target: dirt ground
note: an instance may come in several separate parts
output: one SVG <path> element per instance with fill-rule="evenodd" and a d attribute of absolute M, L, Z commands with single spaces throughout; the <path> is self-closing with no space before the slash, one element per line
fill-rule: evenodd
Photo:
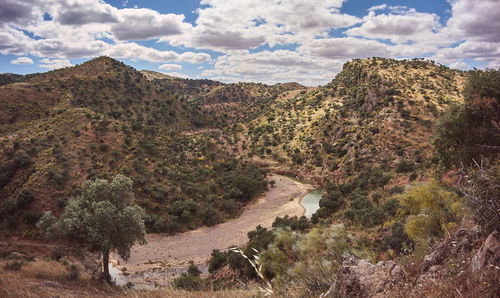
<path fill-rule="evenodd" d="M 201 264 L 207 261 L 213 249 L 224 250 L 233 245 L 242 246 L 247 242 L 247 233 L 259 225 L 270 228 L 277 216 L 302 216 L 306 210 L 301 206 L 300 201 L 310 190 L 315 189 L 312 185 L 300 183 L 284 176 L 274 175 L 268 178 L 275 180 L 276 184 L 266 192 L 263 196 L 246 206 L 240 217 L 212 227 L 205 227 L 184 233 L 171 236 L 159 234 L 147 234 L 148 245 L 134 246 L 131 250 L 131 256 L 127 262 L 119 261 L 119 268 L 126 267 L 127 272 L 132 273 L 127 279 L 134 280 L 133 275 L 140 274 L 143 278 L 147 276 L 164 275 L 159 273 L 166 270 L 172 276 L 179 274 L 178 268 L 186 266 L 190 260 L 197 264 Z M 150 275 L 152 271 L 158 273 Z"/>

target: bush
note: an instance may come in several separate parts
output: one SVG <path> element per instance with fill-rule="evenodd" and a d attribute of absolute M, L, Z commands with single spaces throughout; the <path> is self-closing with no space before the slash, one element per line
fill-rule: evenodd
<path fill-rule="evenodd" d="M 224 266 L 227 262 L 227 254 L 216 249 L 214 249 L 211 254 L 211 259 L 210 257 L 208 271 L 211 273 L 213 273 Z"/>
<path fill-rule="evenodd" d="M 384 212 L 378 207 L 374 207 L 372 203 L 364 196 L 357 196 L 354 201 L 351 202 L 350 207 L 346 212 L 345 216 L 354 223 L 357 223 L 367 227 L 378 225 L 384 222 L 385 218 Z"/>
<path fill-rule="evenodd" d="M 173 280 L 173 286 L 178 289 L 186 290 L 191 291 L 198 291 L 202 289 L 203 287 L 203 280 L 198 276 L 193 276 L 189 274 L 185 273 L 184 273 L 179 277 Z"/>
<path fill-rule="evenodd" d="M 24 264 L 24 262 L 22 261 L 12 261 L 4 264 L 3 268 L 7 270 L 14 271 L 19 271 Z"/>
<path fill-rule="evenodd" d="M 71 264 L 67 266 L 68 274 L 67 276 L 68 280 L 78 280 L 80 276 L 80 270 L 78 266 L 74 264 Z"/>
<path fill-rule="evenodd" d="M 309 229 L 310 225 L 306 217 L 302 216 L 299 218 L 296 217 L 298 216 L 290 217 L 287 215 L 283 217 L 276 217 L 276 218 L 272 225 L 273 228 L 289 228 L 293 231 L 305 231 Z"/>
<path fill-rule="evenodd" d="M 402 160 L 396 167 L 396 171 L 400 173 L 412 172 L 414 170 L 415 166 L 415 164 L 411 161 Z"/>
<path fill-rule="evenodd" d="M 391 249 L 400 254 L 407 254 L 411 252 L 414 248 L 415 242 L 409 238 L 407 234 L 404 231 L 404 221 L 399 221 L 391 226 L 391 233 L 382 240 L 383 245 L 385 249 Z"/>
<path fill-rule="evenodd" d="M 471 72 L 465 90 L 465 102 L 461 105 L 453 106 L 445 113 L 440 118 L 436 123 L 434 145 L 442 163 L 447 167 L 464 165 L 469 166 L 474 158 L 479 161 L 481 157 L 487 158 L 491 157 L 495 159 L 495 155 L 500 153 L 500 137 L 497 126 L 500 121 L 500 70 L 488 70 L 484 71 L 476 70 Z"/>
<path fill-rule="evenodd" d="M 395 216 L 397 211 L 399 208 L 400 207 L 399 200 L 395 199 L 389 199 L 383 203 L 382 208 L 387 215 L 393 217 L 391 216 Z"/>
<path fill-rule="evenodd" d="M 414 241 L 422 243 L 431 243 L 439 239 L 444 235 L 445 231 L 450 232 L 458 223 L 465 214 L 465 208 L 460 197 L 456 193 L 445 190 L 436 180 L 432 180 L 424 184 L 415 186 L 400 196 L 401 214 L 406 215 L 404 230 L 407 235 Z"/>

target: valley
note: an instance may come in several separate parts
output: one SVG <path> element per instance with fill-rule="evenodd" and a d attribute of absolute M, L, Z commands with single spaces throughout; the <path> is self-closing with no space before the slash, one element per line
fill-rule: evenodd
<path fill-rule="evenodd" d="M 240 247 L 247 243 L 247 233 L 255 229 L 258 225 L 270 229 L 276 217 L 293 216 L 301 217 L 306 211 L 300 202 L 307 193 L 314 188 L 312 185 L 300 183 L 284 176 L 273 175 L 268 178 L 276 181 L 274 186 L 246 206 L 239 217 L 211 227 L 205 227 L 172 236 L 157 234 L 149 234 L 147 238 L 148 244 L 142 246 L 138 245 L 132 247 L 130 258 L 125 261 L 118 258 L 119 270 L 126 268 L 127 276 L 120 279 L 139 285 L 146 284 L 152 287 L 156 284 L 166 286 L 189 266 L 189 261 L 203 268 L 214 249 L 222 251 L 232 246 Z"/>
<path fill-rule="evenodd" d="M 498 277 L 494 259 L 486 256 L 500 223 L 498 208 L 499 84 L 498 71 L 461 71 L 422 59 L 393 59 L 383 58 L 353 59 L 345 63 L 341 72 L 325 85 L 309 88 L 294 82 L 271 85 L 259 83 L 232 83 L 178 78 L 151 71 L 139 71 L 109 57 L 99 57 L 79 65 L 39 74 L 20 76 L 5 75 L 0 91 L 0 229 L 1 281 L 9 291 L 27 282 L 18 296 L 35 295 L 35 285 L 50 280 L 83 296 L 92 296 L 92 290 L 108 295 L 139 297 L 164 293 L 174 296 L 234 294 L 247 298 L 271 292 L 278 297 L 311 297 L 332 291 L 342 296 L 385 296 L 396 297 L 439 296 L 454 287 L 470 295 L 492 290 Z M 101 279 L 109 281 L 107 267 L 118 286 L 100 283 Z M 457 250 L 445 249 L 451 242 L 458 243 Z M 485 274 L 476 275 L 472 268 L 481 268 Z M 467 277 L 465 283 L 457 273 L 462 270 Z"/>

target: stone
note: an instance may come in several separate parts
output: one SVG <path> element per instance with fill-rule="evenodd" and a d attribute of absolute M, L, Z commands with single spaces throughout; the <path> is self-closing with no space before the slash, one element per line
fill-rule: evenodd
<path fill-rule="evenodd" d="M 481 230 L 479 226 L 476 226 L 470 229 L 460 229 L 450 237 L 436 246 L 431 254 L 425 256 L 422 265 L 422 272 L 426 272 L 430 268 L 435 265 L 443 264 L 446 259 L 459 253 L 468 253 L 472 251 L 477 244 L 480 239 L 481 234 Z"/>
<path fill-rule="evenodd" d="M 338 285 L 339 285 L 339 290 L 342 296 L 351 297 L 376 297 L 380 296 L 394 285 L 405 280 L 405 274 L 401 266 L 397 265 L 394 261 L 383 261 L 379 262 L 375 265 L 366 260 L 361 259 L 351 256 L 344 261 L 340 270 Z"/>
<path fill-rule="evenodd" d="M 487 237 L 484 243 L 477 252 L 474 256 L 471 263 L 471 267 L 474 272 L 477 272 L 482 270 L 489 266 L 493 266 L 500 267 L 500 232 L 496 230 Z"/>

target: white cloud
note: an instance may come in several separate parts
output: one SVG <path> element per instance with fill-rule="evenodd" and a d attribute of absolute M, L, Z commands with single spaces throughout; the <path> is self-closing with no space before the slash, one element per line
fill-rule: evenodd
<path fill-rule="evenodd" d="M 310 42 L 299 47 L 299 51 L 313 56 L 334 59 L 363 58 L 376 56 L 383 57 L 387 57 L 391 56 L 391 51 L 387 45 L 377 41 L 373 40 L 359 39 L 351 37 L 347 37 L 345 38 L 333 38 L 317 39 Z"/>
<path fill-rule="evenodd" d="M 465 70 L 471 69 L 471 66 L 466 63 L 462 61 L 454 61 L 456 62 L 449 63 L 449 67 L 451 68 Z"/>
<path fill-rule="evenodd" d="M 359 27 L 353 28 L 346 31 L 347 36 L 359 36 L 374 39 L 388 39 L 395 43 L 403 43 L 409 41 L 418 41 L 425 40 L 433 36 L 435 31 L 439 28 L 439 19 L 437 15 L 428 13 L 419 13 L 411 11 L 408 11 L 404 14 L 377 14 L 373 11 L 370 11 L 368 15 L 363 18 L 363 24 Z"/>
<path fill-rule="evenodd" d="M 179 78 L 188 78 L 188 76 L 182 73 L 174 72 L 162 72 L 162 73 L 167 75 L 172 76 Z"/>
<path fill-rule="evenodd" d="M 32 59 L 28 57 L 19 57 L 9 62 L 12 64 L 32 64 L 34 63 Z"/>
<path fill-rule="evenodd" d="M 73 64 L 71 64 L 69 60 L 65 59 L 41 59 L 41 64 L 37 65 L 42 68 L 52 69 L 56 69 L 73 66 Z"/>
<path fill-rule="evenodd" d="M 448 30 L 453 33 L 458 38 L 477 41 L 488 42 L 500 42 L 500 1 L 496 0 L 483 0 L 479 1 L 475 0 L 456 0 L 451 2 L 452 8 L 452 15 L 447 23 Z"/>
<path fill-rule="evenodd" d="M 210 49 L 223 52 L 256 48 L 266 43 L 274 46 L 279 44 L 298 43 L 306 39 L 312 39 L 318 35 L 323 35 L 332 29 L 348 27 L 360 21 L 357 17 L 340 13 L 340 9 L 344 0 L 310 0 L 306 1 L 298 0 L 279 1 L 257 0 L 250 1 L 244 0 L 204 0 L 200 2 L 207 7 L 198 8 L 199 16 L 194 27 L 187 34 L 170 38 L 161 39 L 175 46 L 182 45 L 199 48 Z"/>
<path fill-rule="evenodd" d="M 214 63 L 200 70 L 204 76 L 239 81 L 261 81 L 271 83 L 296 80 L 309 86 L 329 82 L 347 59 L 377 56 L 390 57 L 418 57 L 424 55 L 453 67 L 464 69 L 479 62 L 490 67 L 500 67 L 500 0 L 449 0 L 451 16 L 444 25 L 437 15 L 402 6 L 377 5 L 370 8 L 364 17 L 360 18 L 341 12 L 345 0 L 202 0 L 195 23 L 189 24 L 182 15 L 148 9 L 114 7 L 102 0 L 0 0 L 0 54 L 49 58 L 42 66 L 49 68 L 67 66 L 72 58 L 91 58 L 102 55 L 118 58 L 135 59 L 163 64 L 168 70 L 181 71 L 179 63 Z M 166 42 L 177 48 L 162 50 L 151 43 L 139 44 L 134 40 L 142 40 Z M 209 49 L 224 54 L 214 61 L 209 54 L 188 48 Z M 293 45 L 286 50 L 272 50 L 279 45 Z M 44 13 L 48 13 L 53 19 L 44 21 Z M 334 29 L 342 29 L 335 31 L 336 37 L 329 34 Z M 266 50 L 259 48 L 267 43 Z"/>
<path fill-rule="evenodd" d="M 219 57 L 216 61 L 213 69 L 204 70 L 201 75 L 216 80 L 221 80 L 225 82 L 245 81 L 258 82 L 263 82 L 271 84 L 288 81 L 296 81 L 308 85 L 317 85 L 329 82 L 340 69 L 345 61 L 345 59 L 334 60 L 307 56 L 295 51 L 285 50 L 278 50 L 273 52 L 267 51 L 252 53 L 245 51 L 230 54 Z"/>
<path fill-rule="evenodd" d="M 114 23 L 118 22 L 116 12 L 117 14 L 117 9 L 112 6 L 101 1 L 89 0 L 80 0 L 76 1 L 47 1 L 52 4 L 51 14 L 58 23 L 64 25 L 74 25 L 78 26 L 95 23 L 99 24 Z"/>
<path fill-rule="evenodd" d="M 177 64 L 162 64 L 164 65 L 160 65 L 158 68 L 162 70 L 168 70 L 166 71 L 173 70 L 181 70 L 182 68 L 182 66 Z"/>
<path fill-rule="evenodd" d="M 162 51 L 140 45 L 136 43 L 127 42 L 129 43 L 119 43 L 114 45 L 110 45 L 105 52 L 105 54 L 111 57 L 131 59 L 140 59 L 152 62 L 186 62 L 196 64 L 210 61 L 210 56 L 205 53 L 199 53 L 187 52 L 180 54 L 173 51 Z"/>
<path fill-rule="evenodd" d="M 119 40 L 144 40 L 163 37 L 165 36 L 182 34 L 191 28 L 190 24 L 184 22 L 184 15 L 168 14 L 162 14 L 150 9 L 142 8 L 140 9 L 123 9 L 118 11 L 119 21 L 111 27 L 112 34 Z"/>
<path fill-rule="evenodd" d="M 373 6 L 368 9 L 368 11 L 372 11 L 383 10 L 387 8 L 388 7 L 387 4 L 380 4 L 382 5 Z"/>

